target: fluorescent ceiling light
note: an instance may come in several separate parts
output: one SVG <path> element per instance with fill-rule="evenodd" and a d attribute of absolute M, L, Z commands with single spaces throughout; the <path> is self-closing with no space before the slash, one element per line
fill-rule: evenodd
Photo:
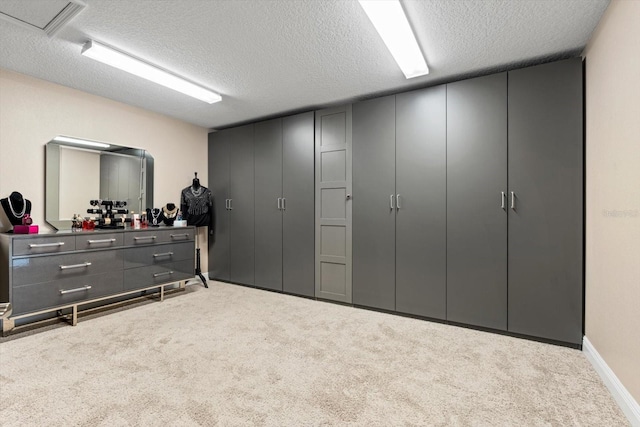
<path fill-rule="evenodd" d="M 407 79 L 425 75 L 429 73 L 428 67 L 406 17 L 399 0 L 359 0 L 360 5 L 364 10 L 383 40 Z"/>
<path fill-rule="evenodd" d="M 177 76 L 124 53 L 113 49 L 90 39 L 84 46 L 82 50 L 83 55 L 98 61 L 146 79 L 195 98 L 211 104 L 221 101 L 221 96 L 213 91 L 206 89 Z"/>
<path fill-rule="evenodd" d="M 111 146 L 109 144 L 93 141 L 75 138 L 63 136 L 56 136 L 52 141 L 60 142 L 64 142 L 81 145 L 96 147 L 103 148 L 107 148 Z"/>

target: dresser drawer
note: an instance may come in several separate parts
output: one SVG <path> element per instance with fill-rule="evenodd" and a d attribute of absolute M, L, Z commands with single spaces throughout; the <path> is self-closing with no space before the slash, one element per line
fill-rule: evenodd
<path fill-rule="evenodd" d="M 180 261 L 190 259 L 194 260 L 194 246 L 192 242 L 183 242 L 185 243 L 166 244 L 134 248 L 126 248 L 124 251 L 124 269 L 147 266 L 176 261 Z"/>
<path fill-rule="evenodd" d="M 105 233 L 93 234 L 90 232 L 80 235 L 76 235 L 76 250 L 98 249 L 123 247 L 124 239 L 123 233 Z"/>
<path fill-rule="evenodd" d="M 12 302 L 14 315 L 47 309 L 62 305 L 123 292 L 123 271 L 113 271 L 107 273 L 77 277 L 23 286 L 14 289 Z"/>
<path fill-rule="evenodd" d="M 193 259 L 188 260 L 168 263 L 144 267 L 128 269 L 124 271 L 124 291 L 131 290 L 167 283 L 190 279 L 194 277 L 194 266 Z"/>
<path fill-rule="evenodd" d="M 123 267 L 122 255 L 123 250 L 111 250 L 36 257 L 22 258 L 14 258 L 12 271 L 13 279 L 13 287 L 70 278 L 114 271 L 121 271 Z"/>
<path fill-rule="evenodd" d="M 30 255 L 65 252 L 76 250 L 75 249 L 75 235 L 67 235 L 63 236 L 47 236 L 32 238 L 13 238 L 13 256 Z"/>
<path fill-rule="evenodd" d="M 139 246 L 162 243 L 166 243 L 186 241 L 193 241 L 195 238 L 195 229 L 191 228 L 185 229 L 168 227 L 164 228 L 152 228 L 144 230 L 128 231 L 125 235 L 125 246 Z"/>

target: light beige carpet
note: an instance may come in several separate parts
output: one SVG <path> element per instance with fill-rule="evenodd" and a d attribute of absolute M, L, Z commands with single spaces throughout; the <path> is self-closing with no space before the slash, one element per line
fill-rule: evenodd
<path fill-rule="evenodd" d="M 194 285 L 162 302 L 152 302 L 87 319 L 81 319 L 77 327 L 63 326 L 0 342 L 0 425 L 5 426 L 43 426 L 47 425 L 120 426 L 264 425 L 275 426 L 357 425 L 362 426 L 435 425 L 541 426 L 545 425 L 622 426 L 628 423 L 593 369 L 580 351 L 524 340 L 226 284 L 211 282 L 209 290 Z"/>

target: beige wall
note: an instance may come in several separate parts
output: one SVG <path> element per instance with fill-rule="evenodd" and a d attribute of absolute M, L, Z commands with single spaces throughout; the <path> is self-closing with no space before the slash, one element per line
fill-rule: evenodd
<path fill-rule="evenodd" d="M 637 402 L 640 401 L 640 1 L 613 0 L 586 48 L 586 172 L 586 335 Z"/>
<path fill-rule="evenodd" d="M 178 204 L 181 190 L 192 182 L 193 172 L 197 171 L 203 185 L 207 185 L 207 129 L 138 108 L 6 70 L 0 68 L 0 198 L 6 197 L 13 191 L 19 191 L 33 203 L 32 215 L 35 223 L 47 229 L 44 219 L 44 160 L 45 154 L 44 145 L 55 136 L 59 134 L 109 142 L 119 145 L 147 149 L 155 159 L 154 201 L 156 207 L 172 202 Z M 207 258 L 206 231 L 202 228 L 200 235 L 202 254 L 203 271 L 207 271 Z"/>

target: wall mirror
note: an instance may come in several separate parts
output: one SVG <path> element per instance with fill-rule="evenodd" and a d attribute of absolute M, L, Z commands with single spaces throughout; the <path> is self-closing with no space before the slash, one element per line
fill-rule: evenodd
<path fill-rule="evenodd" d="M 63 136 L 58 136 L 46 144 L 45 153 L 45 220 L 57 230 L 71 229 L 73 215 L 96 216 L 87 214 L 87 209 L 92 208 L 88 202 L 95 199 L 126 201 L 129 212 L 142 212 L 148 207 L 153 207 L 153 158 L 146 150 L 120 146 L 107 143 Z"/>

